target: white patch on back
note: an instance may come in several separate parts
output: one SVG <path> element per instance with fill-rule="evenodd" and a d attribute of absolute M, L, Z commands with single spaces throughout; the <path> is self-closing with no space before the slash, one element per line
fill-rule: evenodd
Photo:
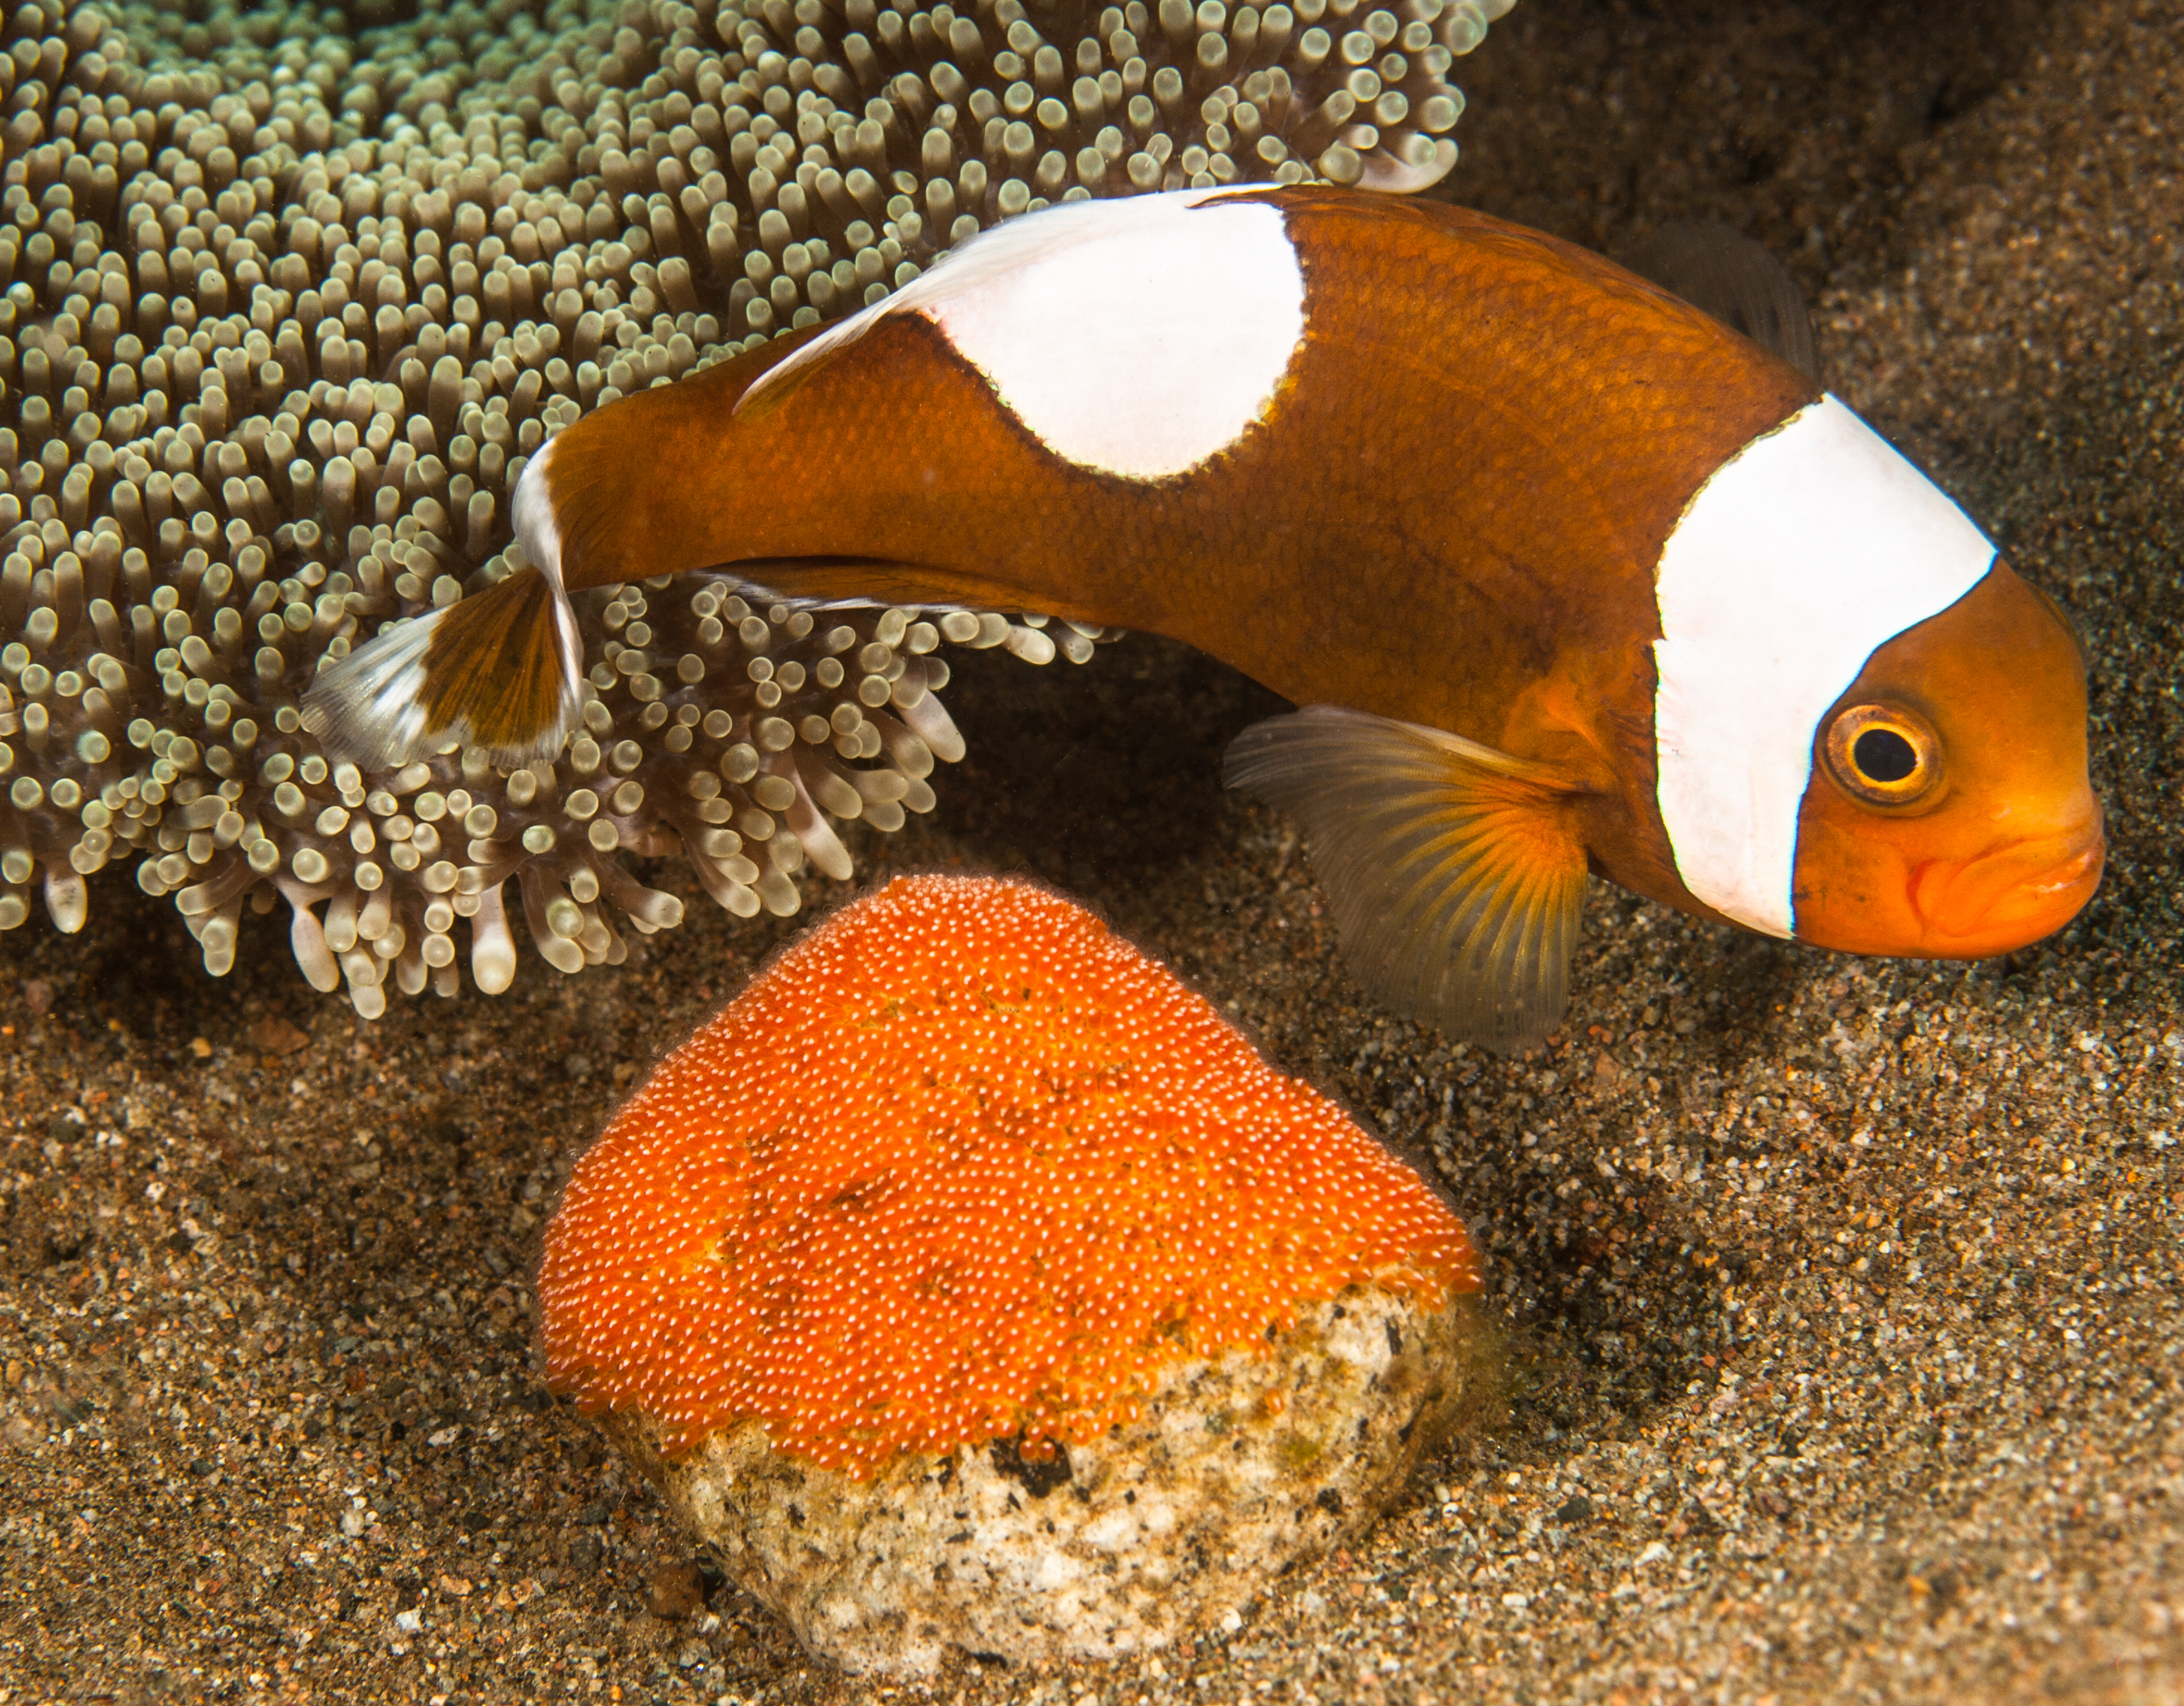
<path fill-rule="evenodd" d="M 930 273 L 805 346 L 753 384 L 737 407 L 857 338 L 888 313 L 923 312 L 991 384 L 1000 401 L 1048 450 L 1078 466 L 1142 480 L 1180 474 L 1234 444 L 1263 413 L 1298 349 L 1304 326 L 1304 280 L 1281 211 L 1266 204 L 1223 200 L 1224 192 L 1204 190 L 1065 204 L 1007 222 L 973 241 Z"/>
<path fill-rule="evenodd" d="M 1663 638 L 1655 643 L 1658 801 L 1682 880 L 1697 899 L 1753 929 L 1786 938 L 1794 933 L 1793 888 L 1797 827 L 1819 722 L 1882 644 L 1952 604 L 1987 574 L 1996 549 L 1952 501 L 1831 394 L 1744 448 L 1704 483 L 1664 545 L 1655 584 Z"/>

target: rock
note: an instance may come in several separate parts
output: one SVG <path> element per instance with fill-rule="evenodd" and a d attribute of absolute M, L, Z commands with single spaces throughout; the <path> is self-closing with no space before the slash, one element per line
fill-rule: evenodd
<path fill-rule="evenodd" d="M 547 1235 L 539 1282 L 549 1385 L 598 1419 L 731 1578 L 783 1617 L 807 1647 L 854 1672 L 930 1675 L 950 1649 L 1028 1662 L 1137 1653 L 1233 1618 L 1289 1564 L 1363 1531 L 1479 1390 L 1490 1341 L 1467 1306 L 1479 1263 L 1462 1226 L 1419 1178 L 1315 1091 L 1274 1071 L 1208 1005 L 1068 902 L 1022 883 L 932 878 L 901 881 L 812 931 L 661 1066 L 578 1164 Z"/>

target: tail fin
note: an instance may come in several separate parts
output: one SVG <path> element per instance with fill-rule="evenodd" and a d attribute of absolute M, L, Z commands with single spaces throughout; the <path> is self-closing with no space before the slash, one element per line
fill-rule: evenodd
<path fill-rule="evenodd" d="M 581 646 L 569 600 L 554 577 L 535 566 L 511 574 L 488 590 L 424 617 L 394 625 L 347 659 L 322 672 L 302 699 L 301 721 L 331 757 L 367 765 L 400 766 L 452 742 L 486 747 L 498 764 L 518 765 L 552 756 L 566 739 L 581 709 Z"/>

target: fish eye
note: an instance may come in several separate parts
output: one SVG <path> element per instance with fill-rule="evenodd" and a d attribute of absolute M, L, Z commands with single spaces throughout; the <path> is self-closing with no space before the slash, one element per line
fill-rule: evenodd
<path fill-rule="evenodd" d="M 1940 749 L 1938 736 L 1924 718 L 1902 708 L 1868 704 L 1847 708 L 1834 719 L 1828 730 L 1824 749 L 1828 770 L 1835 782 L 1855 798 L 1874 805 L 1897 806 L 1911 804 L 1927 795 L 1941 777 Z"/>

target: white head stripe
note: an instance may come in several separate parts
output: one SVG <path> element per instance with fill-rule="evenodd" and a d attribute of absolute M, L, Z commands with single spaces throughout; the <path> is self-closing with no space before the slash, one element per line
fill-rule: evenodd
<path fill-rule="evenodd" d="M 1299 347 L 1304 322 L 1303 274 L 1280 210 L 1263 203 L 1225 200 L 1227 192 L 1200 190 L 1064 204 L 1001 224 L 895 294 L 806 344 L 752 385 L 739 409 L 794 373 L 862 336 L 881 315 L 923 312 L 992 385 L 1003 404 L 1049 449 L 1070 463 L 1131 478 L 1155 479 L 1181 473 L 1234 443 L 1263 412 Z"/>
<path fill-rule="evenodd" d="M 1819 722 L 1882 644 L 1951 605 L 1987 575 L 1996 551 L 1957 506 L 1832 395 L 1745 447 L 1708 479 L 1666 542 L 1655 581 L 1663 638 L 1655 643 L 1658 801 L 1683 881 L 1699 900 L 1756 929 L 1786 937 L 1794 932 L 1792 894 L 1798 818 Z"/>

